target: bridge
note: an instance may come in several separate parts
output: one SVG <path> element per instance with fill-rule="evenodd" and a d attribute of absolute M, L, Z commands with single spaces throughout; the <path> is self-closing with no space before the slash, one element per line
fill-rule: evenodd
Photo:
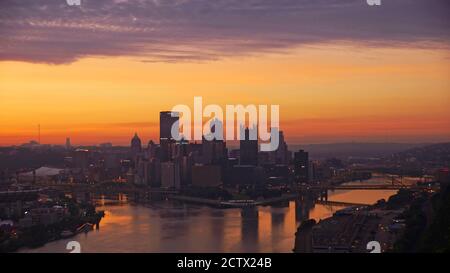
<path fill-rule="evenodd" d="M 39 196 L 39 193 L 43 190 L 39 189 L 36 189 L 32 190 L 28 190 L 8 191 L 1 191 L 0 194 L 0 203 L 9 203 L 19 201 L 30 201 L 37 200 Z"/>
<path fill-rule="evenodd" d="M 55 184 L 46 186 L 49 188 L 54 189 L 71 192 L 76 191 L 85 191 L 103 193 L 107 194 L 110 193 L 124 193 L 128 194 L 139 193 L 150 193 L 171 194 L 176 194 L 180 192 L 174 189 L 158 188 L 141 188 L 128 185 L 124 186 L 115 186 L 102 188 L 97 185 L 83 184 L 79 184 L 75 183 L 71 184 L 64 183 L 66 184 Z"/>
<path fill-rule="evenodd" d="M 344 207 L 355 206 L 368 206 L 371 204 L 356 203 L 339 201 L 323 200 L 316 200 L 315 203 L 318 204 L 328 206 L 340 206 Z"/>
<path fill-rule="evenodd" d="M 390 184 L 386 183 L 384 184 L 361 184 L 327 185 L 303 185 L 297 186 L 297 190 L 300 196 L 309 195 L 314 195 L 318 199 L 314 201 L 318 204 L 333 206 L 365 206 L 368 204 L 362 204 L 346 202 L 332 201 L 328 200 L 329 191 L 340 190 L 348 191 L 353 190 L 386 190 L 397 191 L 401 189 L 406 189 L 415 191 L 430 190 L 436 190 L 440 187 L 434 185 L 432 186 L 428 186 L 412 184 L 407 185 L 402 183 L 394 183 Z"/>
<path fill-rule="evenodd" d="M 400 185 L 382 184 L 378 185 L 368 184 L 366 185 L 332 185 L 324 186 L 326 185 L 308 186 L 309 185 L 303 186 L 299 186 L 297 190 L 310 190 L 314 191 L 337 190 L 395 190 L 406 189 L 417 190 L 432 189 L 436 189 L 436 186 L 432 186 L 430 187 L 426 186 L 410 185 Z"/>

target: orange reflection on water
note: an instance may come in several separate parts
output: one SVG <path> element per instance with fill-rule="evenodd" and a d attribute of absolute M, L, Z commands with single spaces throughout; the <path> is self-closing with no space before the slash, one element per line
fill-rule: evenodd
<path fill-rule="evenodd" d="M 131 225 L 133 221 L 131 220 L 133 220 L 131 215 L 122 215 L 116 214 L 111 210 L 107 208 L 109 207 L 99 207 L 98 210 L 104 210 L 106 216 L 102 218 L 101 223 L 101 227 L 104 228 L 108 228 L 109 225 L 120 225 L 124 226 Z"/>
<path fill-rule="evenodd" d="M 358 190 L 346 191 L 337 190 L 333 194 L 329 199 L 331 201 L 340 201 L 353 203 L 370 204 L 376 203 L 378 200 L 383 199 L 387 200 L 391 196 L 397 192 L 394 190 L 379 190 L 375 191 L 365 190 Z"/>

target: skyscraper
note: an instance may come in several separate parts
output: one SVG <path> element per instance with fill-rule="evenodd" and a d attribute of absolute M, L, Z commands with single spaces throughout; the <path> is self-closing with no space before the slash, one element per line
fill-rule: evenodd
<path fill-rule="evenodd" d="M 210 125 L 210 134 L 203 137 L 202 144 L 202 148 L 203 164 L 218 164 L 223 163 L 227 157 L 227 153 L 226 144 L 224 140 L 223 142 L 223 137 L 219 138 L 215 138 L 217 132 L 220 136 L 219 132 L 223 132 L 223 125 L 221 121 L 216 118 Z"/>
<path fill-rule="evenodd" d="M 290 158 L 290 156 L 287 144 L 285 141 L 283 131 L 279 131 L 279 143 L 278 148 L 274 151 L 270 153 L 271 159 L 272 162 L 276 164 L 285 164 L 283 165 L 289 164 Z"/>
<path fill-rule="evenodd" d="M 77 168 L 79 168 L 83 170 L 87 170 L 89 166 L 90 162 L 89 155 L 90 157 L 90 153 L 89 150 L 82 149 L 78 149 L 76 150 L 75 150 L 73 155 L 74 165 Z"/>
<path fill-rule="evenodd" d="M 251 129 L 247 128 L 245 130 L 245 138 L 240 140 L 240 165 L 252 165 L 256 166 L 258 163 L 258 140 L 250 140 L 250 130 L 257 130 L 255 126 L 254 128 Z"/>
<path fill-rule="evenodd" d="M 298 152 L 295 152 L 294 157 L 294 170 L 296 182 L 303 183 L 307 183 L 309 179 L 309 154 L 303 150 L 299 150 Z"/>
<path fill-rule="evenodd" d="M 71 148 L 71 142 L 69 137 L 66 138 L 66 142 L 65 146 L 67 150 L 70 150 Z"/>
<path fill-rule="evenodd" d="M 131 141 L 131 152 L 133 156 L 135 156 L 142 152 L 142 148 L 141 141 L 136 132 L 135 134 Z"/>
<path fill-rule="evenodd" d="M 160 137 L 161 157 L 161 161 L 163 162 L 171 160 L 172 156 L 172 152 L 174 149 L 175 140 L 173 137 L 171 132 L 173 124 L 179 120 L 179 116 L 175 115 L 173 116 L 171 111 L 161 111 L 160 114 Z"/>
<path fill-rule="evenodd" d="M 176 113 L 178 115 L 174 116 L 171 116 L 173 115 L 171 114 L 176 112 L 167 111 L 163 111 L 161 112 L 160 113 L 160 140 L 163 139 L 168 139 L 173 140 L 173 138 L 171 132 L 172 127 L 174 123 L 178 121 L 179 119 L 178 113 Z"/>

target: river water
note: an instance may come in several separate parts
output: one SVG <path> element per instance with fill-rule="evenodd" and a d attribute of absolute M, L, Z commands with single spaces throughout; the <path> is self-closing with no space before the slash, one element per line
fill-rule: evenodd
<path fill-rule="evenodd" d="M 261 252 L 265 253 L 274 252 L 292 252 L 295 240 L 295 235 L 299 222 L 296 218 L 296 205 L 293 200 L 286 207 L 273 207 L 269 206 L 252 209 L 220 209 L 190 204 L 185 204 L 168 201 L 163 201 L 148 205 L 135 205 L 122 201 L 105 202 L 97 209 L 105 211 L 105 216 L 101 221 L 99 230 L 95 230 L 85 234 L 79 234 L 69 239 L 51 242 L 41 247 L 33 249 L 22 249 L 18 252 L 71 252 L 65 248 L 69 241 L 78 241 L 81 246 L 81 252 Z M 397 192 L 390 190 L 355 190 L 351 191 L 339 191 L 329 192 L 328 200 L 358 203 L 373 203 L 382 198 L 386 199 Z M 317 204 L 309 210 L 309 218 L 317 220 L 329 217 L 337 210 L 343 208 Z M 391 183 L 387 178 L 375 176 L 367 181 L 351 183 Z"/>

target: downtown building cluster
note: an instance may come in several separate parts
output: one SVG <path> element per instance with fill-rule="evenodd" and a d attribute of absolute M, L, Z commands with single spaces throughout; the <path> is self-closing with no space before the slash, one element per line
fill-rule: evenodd
<path fill-rule="evenodd" d="M 132 139 L 130 147 L 132 171 L 128 177 L 134 184 L 153 187 L 179 189 L 189 186 L 198 187 L 217 187 L 221 186 L 232 187 L 263 188 L 268 184 L 273 185 L 286 185 L 293 182 L 306 183 L 311 180 L 311 166 L 307 152 L 301 150 L 295 153 L 293 158 L 284 139 L 283 131 L 279 132 L 280 143 L 277 150 L 270 152 L 262 152 L 258 150 L 258 140 L 250 140 L 249 136 L 254 128 L 240 128 L 245 131 L 245 138 L 239 141 L 239 149 L 228 149 L 226 141 L 217 139 L 209 140 L 204 139 L 200 142 L 189 142 L 182 139 L 177 141 L 172 137 L 171 132 L 172 125 L 177 121 L 179 117 L 173 117 L 169 111 L 160 112 L 160 132 L 159 145 L 152 141 L 148 143 L 147 147 L 143 147 L 141 140 L 136 133 Z M 215 130 L 213 125 L 211 131 Z"/>

